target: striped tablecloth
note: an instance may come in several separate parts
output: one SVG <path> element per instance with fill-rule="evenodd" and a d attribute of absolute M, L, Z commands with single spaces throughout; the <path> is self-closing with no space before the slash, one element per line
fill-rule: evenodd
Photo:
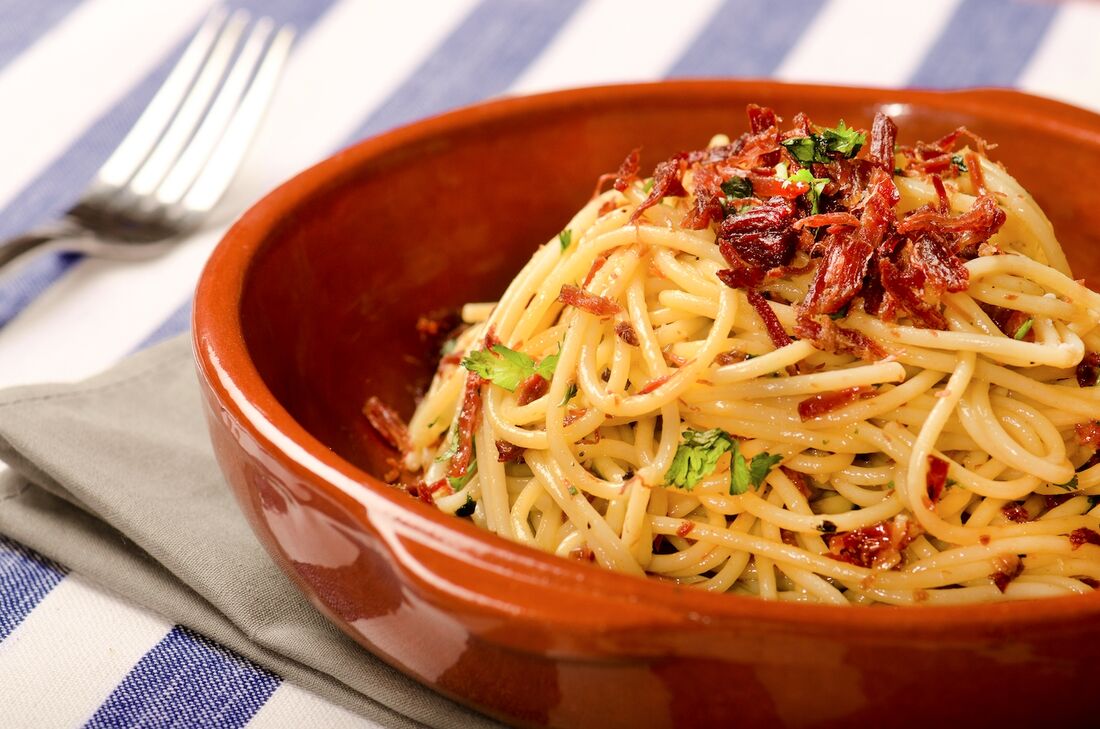
<path fill-rule="evenodd" d="M 353 141 L 424 116 L 493 96 L 599 83 L 693 76 L 758 77 L 862 85 L 939 87 L 1012 86 L 1100 110 L 1100 3 L 1010 0 L 683 0 L 437 0 L 249 0 L 229 3 L 296 24 L 300 35 L 273 107 L 219 218 L 157 260 L 125 265 L 70 256 L 45 257 L 0 288 L 0 386 L 86 377 L 127 354 L 187 328 L 191 292 L 203 262 L 231 219 L 280 180 Z M 310 694 L 203 637 L 119 598 L 0 535 L 0 727 L 139 726 L 359 727 L 376 725 Z M 71 204 L 135 119 L 208 9 L 212 0 L 0 0 L 0 235 L 9 236 L 57 215 Z"/>

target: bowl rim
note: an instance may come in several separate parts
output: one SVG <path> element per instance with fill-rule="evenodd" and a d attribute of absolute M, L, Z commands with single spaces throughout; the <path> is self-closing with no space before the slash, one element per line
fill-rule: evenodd
<path fill-rule="evenodd" d="M 415 500 L 343 459 L 303 428 L 274 397 L 250 357 L 241 325 L 240 307 L 251 265 L 287 213 L 377 157 L 437 135 L 452 135 L 484 125 L 575 106 L 612 107 L 644 100 L 669 102 L 687 95 L 697 102 L 739 94 L 746 97 L 780 94 L 793 99 L 824 99 L 881 105 L 914 104 L 934 110 L 971 112 L 987 118 L 997 113 L 1026 114 L 1020 123 L 1082 140 L 1100 148 L 1100 115 L 1056 101 L 1006 89 L 935 90 L 866 88 L 760 81 L 690 79 L 585 87 L 491 100 L 424 119 L 364 140 L 334 154 L 288 180 L 253 205 L 227 232 L 204 267 L 194 298 L 192 340 L 197 369 L 204 387 L 261 448 L 278 455 L 293 475 L 318 486 L 364 528 L 385 537 L 393 553 L 397 540 L 412 539 L 466 551 L 458 563 L 490 570 L 511 569 L 515 577 L 538 591 L 583 598 L 610 611 L 594 614 L 557 608 L 538 614 L 539 623 L 571 624 L 574 628 L 628 626 L 660 621 L 687 628 L 750 620 L 845 629 L 871 635 L 904 632 L 927 636 L 963 627 L 978 633 L 1003 635 L 1021 627 L 1100 616 L 1100 594 L 963 605 L 888 606 L 855 612 L 844 606 L 763 601 L 758 598 L 711 593 L 617 573 L 551 555 L 505 539 Z M 430 599 L 475 610 L 517 618 L 516 607 L 490 600 L 469 601 L 473 576 L 433 574 L 402 549 L 394 565 Z M 528 598 L 518 598 L 528 610 L 538 606 Z M 613 615 L 629 605 L 622 622 Z"/>

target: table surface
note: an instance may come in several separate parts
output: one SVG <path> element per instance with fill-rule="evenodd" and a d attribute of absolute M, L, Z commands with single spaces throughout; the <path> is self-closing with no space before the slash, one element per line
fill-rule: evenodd
<path fill-rule="evenodd" d="M 230 221 L 273 185 L 345 145 L 417 118 L 499 95 L 603 83 L 701 76 L 748 77 L 875 86 L 1012 86 L 1100 111 L 1100 3 L 987 0 L 922 0 L 918 4 L 877 0 L 691 0 L 681 3 L 651 0 L 469 0 L 382 2 L 367 0 L 248 0 L 229 3 L 297 25 L 299 36 L 271 111 L 215 220 L 156 260 L 126 264 L 55 255 L 42 258 L 0 287 L 0 386 L 83 378 L 154 342 L 187 329 L 193 285 L 207 256 Z M 186 629 L 103 590 L 0 535 L 0 726 L 26 726 L 378 726 L 262 670 Z M 70 206 L 136 118 L 209 8 L 212 0 L 35 0 L 0 0 L 0 236 L 6 237 L 48 221 Z"/>

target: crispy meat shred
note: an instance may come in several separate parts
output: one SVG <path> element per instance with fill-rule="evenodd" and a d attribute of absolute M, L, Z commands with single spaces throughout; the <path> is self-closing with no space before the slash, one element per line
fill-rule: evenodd
<path fill-rule="evenodd" d="M 986 243 L 1005 224 L 1005 212 L 985 189 L 979 159 L 972 151 L 960 159 L 955 147 L 969 140 L 983 153 L 990 146 L 962 127 L 934 141 L 899 147 L 897 126 L 886 114 L 877 113 L 866 136 L 870 142 L 843 154 L 818 144 L 821 132 L 804 113 L 796 114 L 785 131 L 773 109 L 751 104 L 747 108 L 749 130 L 729 144 L 703 150 L 679 152 L 655 165 L 650 193 L 634 212 L 631 221 L 638 224 L 645 212 L 665 197 L 694 195 L 693 203 L 681 224 L 690 229 L 714 229 L 719 250 L 728 265 L 716 274 L 725 285 L 748 292 L 765 290 L 770 279 L 804 269 L 812 272 L 807 294 L 796 306 L 796 334 L 825 349 L 871 358 L 885 356 L 881 349 L 861 336 L 842 334 L 822 321 L 822 316 L 842 317 L 854 303 L 870 314 L 889 322 L 900 320 L 921 328 L 947 329 L 941 298 L 968 288 L 967 260 L 997 251 Z M 937 201 L 898 216 L 899 191 L 893 180 L 897 174 L 931 173 Z M 945 178 L 954 179 L 965 166 L 979 194 L 970 211 L 952 212 Z M 812 158 L 804 150 L 795 157 L 789 139 L 816 139 Z M 791 339 L 772 325 L 768 330 L 777 347 Z M 1099 364 L 1085 365 L 1080 375 L 1088 382 Z M 791 269 L 797 255 L 808 256 L 810 261 Z M 751 296 L 750 301 L 768 324 L 770 318 Z M 633 169 L 632 156 L 620 171 Z"/>
<path fill-rule="evenodd" d="M 394 449 L 402 453 L 409 451 L 411 447 L 409 436 L 406 424 L 393 408 L 385 404 L 377 396 L 371 396 L 364 407 L 363 411 L 373 429 Z"/>
<path fill-rule="evenodd" d="M 887 570 L 900 568 L 904 563 L 904 549 L 923 532 L 918 524 L 904 515 L 900 514 L 892 519 L 851 531 L 836 534 L 827 538 L 829 551 L 827 556 L 840 561 L 868 568 Z"/>

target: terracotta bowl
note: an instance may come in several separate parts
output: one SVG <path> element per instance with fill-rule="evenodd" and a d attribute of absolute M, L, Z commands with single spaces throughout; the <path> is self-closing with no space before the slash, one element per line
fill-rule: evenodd
<path fill-rule="evenodd" d="M 813 726 L 818 727 L 953 725 L 1077 725 L 1096 708 L 1093 690 L 1100 680 L 1100 595 L 986 606 L 861 609 L 779 604 L 702 592 L 619 575 L 517 546 L 419 503 L 380 481 L 388 453 L 360 413 L 367 396 L 378 395 L 408 416 L 435 360 L 413 329 L 419 314 L 464 302 L 494 300 L 538 244 L 548 239 L 590 195 L 597 175 L 614 170 L 630 148 L 641 145 L 646 169 L 676 150 L 702 146 L 715 131 L 740 132 L 747 101 L 774 106 L 785 118 L 802 109 L 823 123 L 839 117 L 866 127 L 880 107 L 897 119 L 905 142 L 933 138 L 962 124 L 1000 145 L 994 153 L 1034 193 L 1053 221 L 1078 275 L 1100 282 L 1100 116 L 1053 102 L 1006 91 L 924 92 L 714 81 L 594 88 L 491 102 L 427 120 L 359 143 L 297 176 L 259 202 L 227 234 L 205 269 L 196 297 L 193 336 L 212 438 L 223 472 L 263 544 L 319 609 L 367 649 L 428 686 L 493 716 L 524 726 L 589 727 Z"/>

